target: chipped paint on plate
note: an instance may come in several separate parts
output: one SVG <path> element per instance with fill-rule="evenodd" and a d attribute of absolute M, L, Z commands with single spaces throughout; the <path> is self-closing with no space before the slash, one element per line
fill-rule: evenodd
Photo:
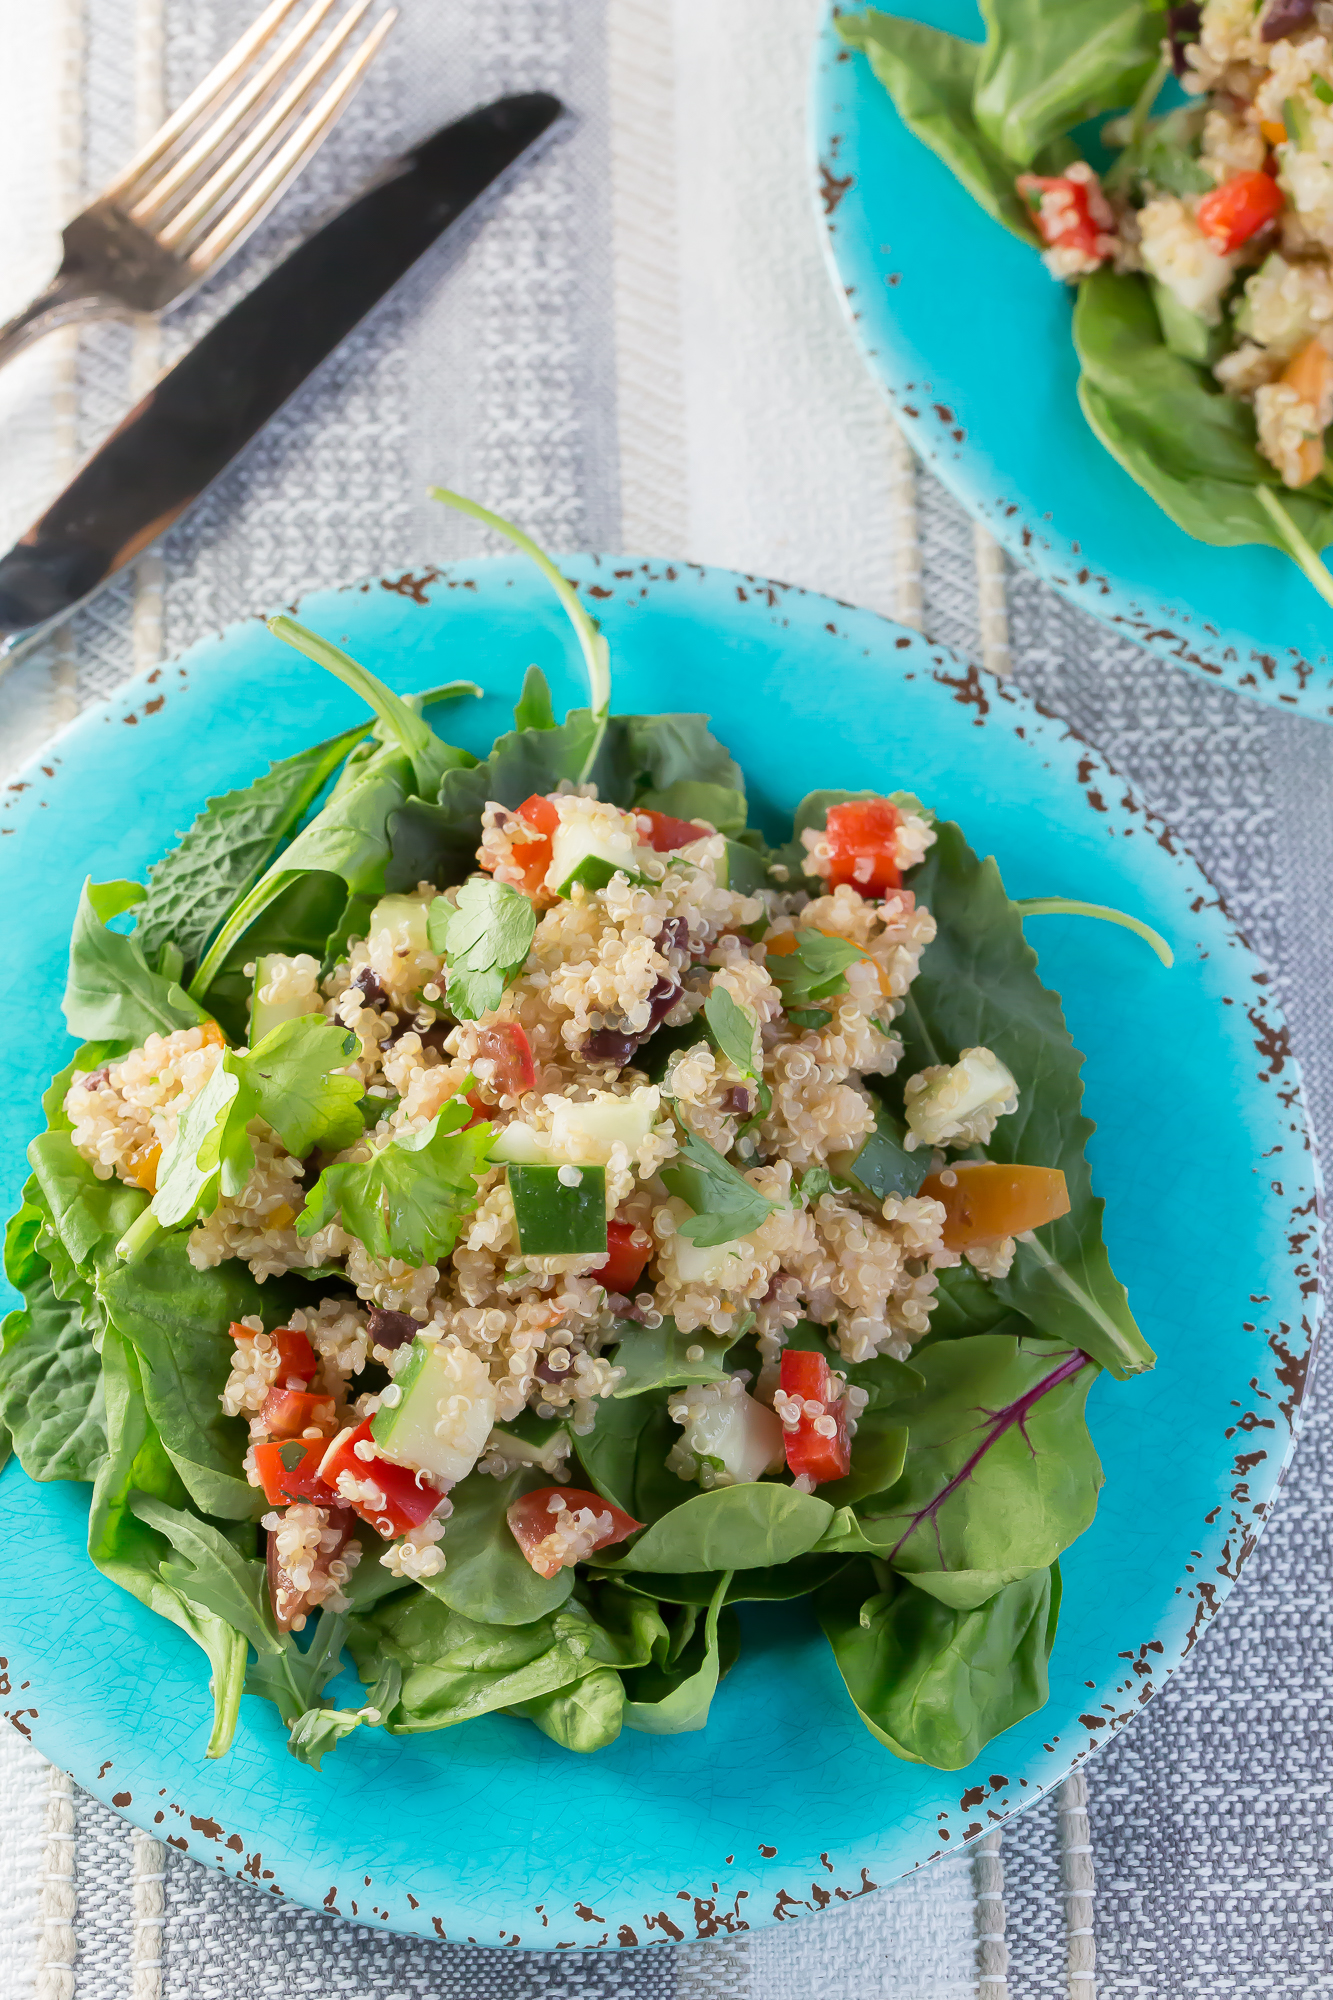
<path fill-rule="evenodd" d="M 1070 895 L 1133 910 L 1169 937 L 1178 959 L 1170 974 L 1125 930 L 1046 916 L 1029 928 L 1086 1062 L 1092 1161 L 1113 1258 L 1160 1363 L 1151 1376 L 1094 1385 L 1088 1414 L 1108 1478 L 1095 1524 L 1064 1559 L 1064 1604 L 1047 1709 L 994 1742 L 972 1770 L 946 1774 L 897 1760 L 862 1729 L 805 1607 L 747 1609 L 743 1659 L 721 1687 L 705 1733 L 675 1737 L 632 1735 L 581 1759 L 503 1715 L 410 1739 L 358 1732 L 313 1772 L 288 1757 L 276 1711 L 248 1696 L 230 1757 L 208 1764 L 206 1667 L 187 1638 L 101 1578 L 83 1553 L 87 1488 L 30 1482 L 12 1462 L 0 1477 L 2 1712 L 100 1799 L 193 1857 L 313 1907 L 427 1937 L 559 1949 L 707 1938 L 800 1917 L 891 1883 L 1028 1804 L 1133 1715 L 1193 1647 L 1255 1543 L 1290 1447 L 1316 1309 L 1316 1185 L 1298 1078 L 1268 981 L 1194 863 L 1077 736 L 1022 695 L 868 612 L 726 571 L 580 556 L 568 564 L 610 637 L 618 709 L 702 709 L 747 770 L 757 822 L 775 836 L 807 788 L 913 788 L 998 858 L 1011 893 Z M 2 796 L 0 881 L 11 937 L 22 942 L 25 1038 L 4 1049 L 5 1201 L 15 1202 L 45 1080 L 68 1058 L 57 1006 L 81 877 L 139 877 L 201 804 L 361 713 L 354 696 L 249 620 L 85 712 Z M 478 753 L 504 728 L 530 660 L 550 675 L 558 707 L 584 697 L 576 648 L 548 591 L 530 569 L 496 560 L 315 594 L 299 613 L 405 692 L 463 674 L 488 688 L 483 700 L 440 712 L 440 724 Z"/>
<path fill-rule="evenodd" d="M 1097 441 L 1077 402 L 1078 366 L 1070 331 L 1071 289 L 1050 279 L 1037 253 L 984 213 L 936 156 L 905 127 L 866 58 L 845 49 L 827 16 L 815 50 L 809 120 L 815 191 L 832 277 L 864 358 L 920 457 L 1015 558 L 1113 630 L 1188 669 L 1264 701 L 1325 720 L 1333 716 L 1333 614 L 1287 556 L 1264 546 L 1219 548 L 1200 543 L 1174 524 Z M 976 0 L 886 0 L 886 9 L 976 41 L 983 37 Z M 864 0 L 849 0 L 840 12 L 864 12 Z"/>

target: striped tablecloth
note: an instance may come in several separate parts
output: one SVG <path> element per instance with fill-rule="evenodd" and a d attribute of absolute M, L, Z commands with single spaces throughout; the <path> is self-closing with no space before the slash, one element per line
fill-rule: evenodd
<path fill-rule="evenodd" d="M 476 101 L 508 88 L 553 87 L 579 112 L 579 129 L 518 186 L 462 258 L 436 254 L 371 318 L 177 532 L 0 685 L 0 758 L 8 768 L 136 667 L 313 585 L 471 552 L 481 545 L 469 524 L 423 501 L 428 479 L 445 479 L 519 519 L 547 545 L 676 554 L 781 577 L 884 610 L 1020 681 L 1097 743 L 1197 852 L 1280 980 L 1321 1128 L 1333 1110 L 1327 1005 L 1333 989 L 1333 738 L 1317 725 L 1241 703 L 1117 641 L 1006 563 L 937 485 L 918 474 L 854 355 L 822 269 L 803 157 L 803 102 L 818 0 L 402 0 L 403 18 L 368 86 L 316 163 L 234 265 L 159 328 L 110 326 L 54 337 L 0 375 L 0 531 L 8 541 L 167 362 L 384 156 Z M 47 1766 L 18 1731 L 0 1727 L 0 1999 L 269 2000 L 275 1990 L 336 2000 L 428 1996 L 885 2000 L 1115 1995 L 1198 2000 L 1333 1992 L 1328 1782 L 1333 1769 L 1326 1420 L 1316 1404 L 1280 1511 L 1226 1614 L 1193 1663 L 1081 1777 L 995 1836 L 900 1887 L 809 1923 L 651 1954 L 543 1956 L 401 1941 L 262 1899 L 125 1826 Z M 0 317 L 24 303 L 53 267 L 57 229 L 258 11 L 258 0 L 0 0 Z"/>

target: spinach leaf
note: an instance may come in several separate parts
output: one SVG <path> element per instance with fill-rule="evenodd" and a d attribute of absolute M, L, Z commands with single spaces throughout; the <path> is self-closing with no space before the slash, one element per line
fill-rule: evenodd
<path fill-rule="evenodd" d="M 528 1623 L 558 1609 L 572 1593 L 575 1570 L 566 1567 L 549 1580 L 536 1573 L 522 1553 L 507 1521 L 507 1508 L 523 1494 L 550 1484 L 550 1474 L 538 1468 L 525 1468 L 503 1479 L 474 1471 L 451 1490 L 452 1507 L 445 1538 L 446 1568 L 424 1582 L 424 1588 L 452 1609 L 482 1624 L 517 1625 Z"/>
<path fill-rule="evenodd" d="M 1085 416 L 1102 444 L 1178 525 L 1195 538 L 1219 547 L 1255 543 L 1277 547 L 1292 557 L 1326 598 L 1333 602 L 1333 581 L 1314 553 L 1333 539 L 1333 484 L 1323 475 L 1298 492 L 1285 489 L 1278 473 L 1258 451 L 1251 407 L 1219 392 L 1205 371 L 1169 350 L 1145 280 L 1105 270 L 1081 281 L 1072 328 L 1082 371 L 1078 392 Z"/>
<path fill-rule="evenodd" d="M 235 1196 L 244 1189 L 256 1161 L 248 1126 L 255 1117 L 270 1125 L 291 1155 L 302 1158 L 316 1147 L 335 1152 L 358 1141 L 365 1129 L 358 1105 L 365 1092 L 359 1076 L 333 1072 L 333 1065 L 354 1059 L 360 1046 L 356 1034 L 318 1016 L 307 1016 L 279 1023 L 249 1054 L 228 1050 L 210 1079 L 180 1115 L 176 1135 L 162 1156 L 152 1211 L 157 1221 L 169 1227 L 214 1210 L 220 1195 Z"/>
<path fill-rule="evenodd" d="M 458 1019 L 476 1020 L 497 1007 L 505 989 L 523 971 L 536 929 L 536 912 L 531 899 L 508 884 L 474 876 L 459 888 L 456 907 L 440 897 L 429 906 L 428 931 L 431 948 L 446 959 L 448 1007 Z"/>
<path fill-rule="evenodd" d="M 296 1224 L 297 1234 L 308 1238 L 337 1218 L 377 1261 L 397 1256 L 418 1267 L 453 1252 L 464 1219 L 476 1206 L 479 1180 L 486 1170 L 493 1129 L 485 1120 L 465 1130 L 474 1113 L 464 1099 L 455 1097 L 420 1131 L 394 1134 L 364 1163 L 339 1162 L 323 1169 Z"/>
<path fill-rule="evenodd" d="M 1047 1668 L 1058 1612 L 1058 1570 L 1042 1571 L 1005 1587 L 985 1605 L 971 1610 L 955 1610 L 894 1579 L 880 1590 L 871 1563 L 860 1561 L 850 1566 L 814 1597 L 816 1611 L 852 1700 L 870 1732 L 901 1758 L 946 1770 L 964 1769 L 991 1739 L 1046 1704 L 1049 1690 Z"/>
<path fill-rule="evenodd" d="M 697 1664 L 683 1651 L 676 1675 L 654 1666 L 634 1671 L 629 1679 L 636 1698 L 624 1702 L 623 1726 L 650 1734 L 672 1734 L 694 1732 L 705 1726 L 722 1667 L 718 1628 L 723 1604 L 731 1577 L 728 1571 L 720 1576 L 708 1608 L 703 1638 L 702 1655 Z M 652 1683 L 667 1683 L 662 1692 Z"/>
<path fill-rule="evenodd" d="M 981 1333 L 1033 1334 L 1038 1331 L 1031 1323 L 1005 1305 L 996 1295 L 990 1281 L 982 1278 L 969 1266 L 963 1265 L 939 1272 L 935 1302 L 932 1308 L 929 1334 L 913 1349 L 915 1353 L 943 1339 L 955 1339 Z"/>
<path fill-rule="evenodd" d="M 792 1601 L 812 1593 L 839 1573 L 849 1559 L 841 1554 L 823 1555 L 801 1556 L 772 1568 L 758 1568 L 735 1572 L 727 1589 L 725 1603 Z M 702 1608 L 710 1602 L 720 1575 L 715 1571 L 678 1572 L 656 1572 L 640 1577 L 627 1572 L 620 1581 L 623 1590 L 642 1593 L 659 1603 L 687 1604 Z"/>
<path fill-rule="evenodd" d="M 740 1327 L 730 1336 L 718 1337 L 696 1333 L 682 1334 L 671 1317 L 664 1317 L 657 1328 L 640 1327 L 629 1321 L 618 1322 L 619 1345 L 612 1359 L 627 1372 L 612 1392 L 614 1399 L 638 1397 L 650 1391 L 726 1380 L 725 1355 L 740 1335 Z"/>
<path fill-rule="evenodd" d="M 745 830 L 748 816 L 746 796 L 741 788 L 704 781 L 691 776 L 679 778 L 668 784 L 647 789 L 632 801 L 636 807 L 653 810 L 687 821 L 704 820 L 725 836 L 734 836 Z"/>
<path fill-rule="evenodd" d="M 22 1467 L 30 1478 L 93 1480 L 107 1452 L 102 1366 L 79 1306 L 55 1296 L 50 1268 L 36 1245 L 46 1217 L 35 1182 L 28 1185 L 22 1205 L 7 1227 L 5 1243 L 5 1275 L 24 1296 L 23 1307 L 10 1313 L 0 1327 L 0 1422 L 10 1435 Z"/>
<path fill-rule="evenodd" d="M 227 1622 L 260 1654 L 280 1654 L 287 1643 L 277 1630 L 270 1607 L 265 1563 L 245 1555 L 212 1524 L 152 1494 L 133 1493 L 129 1503 L 134 1517 L 166 1539 L 175 1555 L 161 1565 L 161 1576 L 186 1602 Z"/>
<path fill-rule="evenodd" d="M 556 727 L 549 685 L 539 667 L 531 664 L 526 672 L 520 697 L 514 711 L 514 729 L 520 732 L 527 729 L 547 730 Z"/>
<path fill-rule="evenodd" d="M 1054 1352 L 1046 1342 L 982 1335 L 938 1344 L 917 1357 L 927 1387 L 894 1412 L 908 1428 L 905 1467 L 898 1482 L 862 1510 L 865 1542 L 924 1590 L 962 1609 L 983 1602 L 1003 1586 L 1049 1564 L 1092 1523 L 1103 1475 L 1085 1423 L 1085 1402 L 1096 1369 L 1081 1352 Z M 836 1521 L 819 1547 L 857 1547 Z"/>
<path fill-rule="evenodd" d="M 338 765 L 366 733 L 369 725 L 358 725 L 275 764 L 251 785 L 208 801 L 176 847 L 149 870 L 147 898 L 139 908 L 135 935 L 150 964 L 156 964 L 163 945 L 172 943 L 181 951 L 187 971 L 193 969 L 215 929 L 293 833 Z"/>
<path fill-rule="evenodd" d="M 150 1494 L 177 1506 L 185 1496 L 180 1480 L 160 1441 L 145 1405 L 138 1356 L 113 1327 L 107 1330 L 103 1351 L 106 1392 L 108 1452 L 95 1480 L 89 1514 L 89 1555 L 100 1571 L 150 1609 L 172 1621 L 198 1643 L 211 1662 L 215 1720 L 206 1753 L 212 1758 L 225 1754 L 233 1737 L 245 1675 L 246 1637 L 213 1612 L 188 1603 L 162 1578 L 162 1562 L 171 1554 L 170 1544 L 131 1511 L 130 1496 Z"/>
<path fill-rule="evenodd" d="M 355 1710 L 326 1706 L 307 1707 L 291 1724 L 288 1747 L 298 1761 L 320 1771 L 323 1757 L 345 1736 L 362 1726 L 377 1726 L 381 1716 L 397 1703 L 401 1687 L 401 1669 L 396 1661 L 388 1661 L 368 1691 L 366 1704 Z M 251 1691 L 267 1692 L 263 1688 Z"/>
<path fill-rule="evenodd" d="M 876 76 L 887 88 L 906 127 L 936 154 L 986 212 L 1028 243 L 1035 241 L 1030 217 L 1015 190 L 1016 168 L 979 122 L 972 103 L 982 59 L 982 48 L 923 24 L 876 11 L 836 16 L 835 25 L 845 43 L 866 53 Z M 1063 150 L 1064 162 L 1075 155 L 1072 148 Z"/>
<path fill-rule="evenodd" d="M 337 914 L 319 940 L 321 949 L 349 904 L 373 899 L 383 891 L 391 847 L 389 823 L 410 797 L 414 779 L 412 762 L 396 745 L 388 745 L 357 764 L 351 765 L 323 808 L 268 867 L 253 887 L 234 905 L 209 946 L 190 984 L 191 995 L 208 1001 L 216 985 L 227 991 L 246 962 L 265 949 L 307 948 L 308 936 L 274 937 L 259 921 L 286 891 L 298 895 L 308 911 L 312 895 L 322 923 L 331 909 Z"/>
<path fill-rule="evenodd" d="M 526 1702 L 515 1704 L 507 1711 L 532 1721 L 541 1732 L 563 1748 L 585 1754 L 605 1747 L 619 1737 L 625 1705 L 624 1685 L 619 1674 L 610 1667 L 600 1667 L 573 1684 Z"/>
<path fill-rule="evenodd" d="M 776 1205 L 756 1189 L 731 1163 L 689 1128 L 681 1125 L 680 1149 L 672 1165 L 662 1170 L 661 1177 L 669 1192 L 683 1200 L 695 1213 L 680 1224 L 680 1233 L 702 1248 L 729 1242 L 759 1227 Z"/>
<path fill-rule="evenodd" d="M 385 1725 L 392 1735 L 445 1729 L 480 1714 L 536 1699 L 581 1679 L 609 1662 L 597 1656 L 606 1643 L 592 1618 L 573 1601 L 551 1614 L 523 1625 L 495 1625 L 469 1619 L 429 1593 L 420 1591 L 389 1599 L 365 1618 L 352 1620 L 347 1643 L 365 1682 L 381 1672 L 387 1659 L 402 1667 L 402 1689 L 393 1707 L 384 1712 Z"/>
<path fill-rule="evenodd" d="M 154 1032 L 165 1036 L 208 1019 L 207 1014 L 184 993 L 179 984 L 149 967 L 140 938 L 105 928 L 111 921 L 143 901 L 146 893 L 140 884 L 122 881 L 96 884 L 86 879 L 71 934 L 69 973 L 61 1006 L 70 1032 L 83 1040 L 103 1039 L 125 1047 L 139 1046 Z"/>
<path fill-rule="evenodd" d="M 888 1491 L 903 1473 L 909 1434 L 907 1428 L 884 1412 L 866 1411 L 859 1419 L 855 1436 L 852 1440 L 850 1470 L 844 1478 L 822 1484 L 819 1496 L 838 1509 Z"/>
<path fill-rule="evenodd" d="M 598 1492 L 638 1520 L 653 1522 L 693 1495 L 695 1488 L 667 1469 L 666 1458 L 681 1432 L 668 1415 L 665 1391 L 598 1401 L 593 1431 L 575 1436 L 573 1443 L 587 1475 Z"/>
<path fill-rule="evenodd" d="M 1164 6 L 1157 0 L 979 0 L 987 34 L 976 79 L 974 107 L 978 125 L 1001 154 L 1022 166 L 1032 165 L 1046 146 L 1088 117 L 1131 103 L 1153 73 L 1166 25 Z"/>
<path fill-rule="evenodd" d="M 813 1550 L 835 1513 L 827 1501 L 787 1485 L 770 1482 L 746 1482 L 694 1495 L 651 1525 L 618 1556 L 617 1569 L 640 1572 L 770 1568 Z"/>
<path fill-rule="evenodd" d="M 1112 1271 L 1101 1233 L 1102 1202 L 1092 1191 L 1085 1146 L 1093 1127 L 1082 1111 L 1081 1063 L 1066 1028 L 1058 998 L 1037 979 L 1036 960 L 1023 935 L 1021 911 L 1007 897 L 994 859 L 978 860 L 955 823 L 939 825 L 936 843 L 913 874 L 912 889 L 938 920 L 938 937 L 927 947 L 898 1024 L 906 1044 L 901 1076 L 941 1061 L 953 1061 L 962 1048 L 985 1045 L 1007 1064 L 1019 1085 L 1019 1108 L 999 1123 L 987 1149 L 988 1158 L 1058 1167 L 1065 1173 L 1070 1213 L 1019 1243 L 1009 1276 L 991 1281 L 994 1298 L 1028 1316 L 1040 1333 L 1078 1345 L 1119 1378 L 1150 1367 L 1154 1358 L 1130 1312 L 1125 1293 Z"/>

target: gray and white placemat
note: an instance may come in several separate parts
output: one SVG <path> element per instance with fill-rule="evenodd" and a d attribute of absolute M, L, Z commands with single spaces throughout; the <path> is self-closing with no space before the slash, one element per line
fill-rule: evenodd
<path fill-rule="evenodd" d="M 678 554 L 784 577 L 894 614 L 1021 682 L 1098 744 L 1201 858 L 1280 982 L 1321 1131 L 1333 1124 L 1333 1056 L 1326 1033 L 1333 982 L 1333 738 L 1319 726 L 1241 703 L 1121 643 L 1004 562 L 937 484 L 918 475 L 854 354 L 823 271 L 804 167 L 804 95 L 817 0 L 402 0 L 403 18 L 365 91 L 315 164 L 230 269 L 160 327 L 103 327 L 53 338 L 0 376 L 0 536 L 16 533 L 151 378 L 386 153 L 502 88 L 554 87 L 579 113 L 578 129 L 512 192 L 461 258 L 438 252 L 372 317 L 163 547 L 0 683 L 0 761 L 7 769 L 136 666 L 312 585 L 476 550 L 471 525 L 425 503 L 427 481 L 445 479 L 521 520 L 548 545 Z M 1069 1995 L 1202 2000 L 1333 1992 L 1332 1676 L 1329 1421 L 1316 1401 L 1278 1513 L 1218 1627 L 1137 1723 L 1063 1788 L 975 1851 L 815 1921 L 645 1953 L 552 1957 L 402 1941 L 276 1903 L 123 1826 L 8 1729 L 0 1737 L 0 2000 L 267 2000 L 275 1988 L 324 2000 L 593 2000 L 936 2000 Z M 59 225 L 259 10 L 255 0 L 0 0 L 0 316 L 22 304 L 50 272 Z"/>

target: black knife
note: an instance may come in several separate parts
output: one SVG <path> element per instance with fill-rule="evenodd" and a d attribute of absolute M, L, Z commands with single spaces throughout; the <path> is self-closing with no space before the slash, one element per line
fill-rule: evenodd
<path fill-rule="evenodd" d="M 450 124 L 380 172 L 358 196 L 292 253 L 168 372 L 86 463 L 63 493 L 0 562 L 0 668 L 158 538 L 198 497 L 411 265 L 502 176 L 521 161 L 563 115 L 562 104 L 546 92 L 504 97 Z"/>

